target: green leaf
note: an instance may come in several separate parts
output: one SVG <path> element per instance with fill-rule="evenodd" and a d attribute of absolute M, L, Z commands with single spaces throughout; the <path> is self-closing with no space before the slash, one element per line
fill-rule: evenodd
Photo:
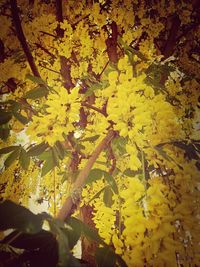
<path fill-rule="evenodd" d="M 51 158 L 52 158 L 52 151 L 53 150 L 49 149 L 45 151 L 38 156 L 38 159 L 43 160 L 47 160 Z"/>
<path fill-rule="evenodd" d="M 102 88 L 102 86 L 100 82 L 97 83 L 93 84 L 92 84 L 88 89 L 85 94 L 85 96 L 89 96 L 93 94 L 93 92 Z"/>
<path fill-rule="evenodd" d="M 104 176 L 105 180 L 106 180 L 113 190 L 115 194 L 116 194 L 120 193 L 118 192 L 118 188 L 115 180 L 113 177 L 113 176 L 106 172 L 104 172 Z"/>
<path fill-rule="evenodd" d="M 105 245 L 106 245 L 104 241 L 101 238 L 96 230 L 91 228 L 86 224 L 76 218 L 72 217 L 71 217 L 64 221 L 68 224 L 72 225 L 76 224 L 76 227 L 79 227 L 81 229 L 81 233 L 88 238 L 88 239 L 93 240 L 100 244 Z"/>
<path fill-rule="evenodd" d="M 69 245 L 67 236 L 63 234 L 63 230 L 61 233 L 57 235 L 58 248 L 59 258 L 59 266 L 64 267 L 68 266 L 69 258 Z"/>
<path fill-rule="evenodd" d="M 96 135 L 94 136 L 85 138 L 80 140 L 82 142 L 86 142 L 87 141 L 92 142 L 96 141 L 99 137 L 101 135 Z"/>
<path fill-rule="evenodd" d="M 75 221 L 72 220 L 68 222 L 68 225 L 71 226 L 64 229 L 63 228 L 63 232 L 67 235 L 69 244 L 69 248 L 72 249 L 77 243 L 81 236 L 81 231 L 80 224 Z"/>
<path fill-rule="evenodd" d="M 59 260 L 58 265 L 61 267 L 67 267 L 69 262 L 70 251 L 69 247 L 68 236 L 67 237 L 66 232 L 63 231 L 64 227 L 64 224 L 60 221 L 50 219 L 52 220 L 48 220 L 51 231 L 56 237 L 56 239 L 58 243 L 58 252 Z"/>
<path fill-rule="evenodd" d="M 12 118 L 12 114 L 13 113 L 9 112 L 0 111 L 0 125 L 8 123 L 11 119 Z"/>
<path fill-rule="evenodd" d="M 17 112 L 13 112 L 14 117 L 23 124 L 25 125 L 26 124 L 29 122 L 29 119 Z"/>
<path fill-rule="evenodd" d="M 102 192 L 108 187 L 110 186 L 108 185 L 106 185 L 106 186 L 99 190 L 89 201 L 89 203 L 96 198 L 99 197 Z"/>
<path fill-rule="evenodd" d="M 34 233 L 26 233 L 20 232 L 17 230 L 15 230 L 5 237 L 1 242 L 5 244 L 5 243 L 9 244 L 13 247 L 23 249 L 30 250 L 42 248 L 45 248 L 45 251 L 55 255 L 57 252 L 57 242 L 54 236 L 51 232 L 44 230 Z"/>
<path fill-rule="evenodd" d="M 35 100 L 35 99 L 42 98 L 42 97 L 47 96 L 47 95 L 49 92 L 49 90 L 45 87 L 39 86 L 41 87 L 37 87 L 31 90 L 26 93 L 25 98 Z"/>
<path fill-rule="evenodd" d="M 104 191 L 104 193 L 103 200 L 105 204 L 107 207 L 111 207 L 113 203 L 112 196 L 113 196 L 113 192 L 110 187 L 106 187 Z"/>
<path fill-rule="evenodd" d="M 7 147 L 0 149 L 0 154 L 6 154 L 11 152 L 12 151 L 17 149 L 19 147 L 17 146 L 11 146 Z"/>
<path fill-rule="evenodd" d="M 20 104 L 17 102 L 13 100 L 9 100 L 7 101 L 1 102 L 1 105 L 5 105 L 8 109 L 10 111 L 18 111 L 20 108 Z"/>
<path fill-rule="evenodd" d="M 130 53 L 134 55 L 137 55 L 141 60 L 146 61 L 147 61 L 147 58 L 139 51 L 126 44 L 122 39 L 121 37 L 118 37 L 118 41 L 117 39 L 118 42 L 122 47 L 127 55 L 129 56 Z"/>
<path fill-rule="evenodd" d="M 155 148 L 157 151 L 165 160 L 170 161 L 171 161 L 171 159 L 164 150 L 160 147 L 156 146 Z"/>
<path fill-rule="evenodd" d="M 90 184 L 96 181 L 97 180 L 102 178 L 103 174 L 103 170 L 95 168 L 96 169 L 92 169 L 89 174 L 87 180 L 87 182 L 85 183 Z"/>
<path fill-rule="evenodd" d="M 8 137 L 10 133 L 10 129 L 8 128 L 0 128 L 0 137 L 2 140 L 6 140 Z"/>
<path fill-rule="evenodd" d="M 4 231 L 8 229 L 16 229 L 22 231 L 22 232 L 33 233 L 39 232 L 42 228 L 43 221 L 43 217 L 41 214 L 37 215 L 34 214 L 24 207 L 16 204 L 8 200 L 6 200 L 0 203 L 0 231 Z"/>
<path fill-rule="evenodd" d="M 125 148 L 127 143 L 127 139 L 123 137 L 117 137 L 119 138 L 115 138 L 112 140 L 112 144 L 111 142 L 113 149 L 116 151 L 117 150 L 120 156 L 124 155 L 126 152 L 126 148 Z"/>
<path fill-rule="evenodd" d="M 30 156 L 37 156 L 41 154 L 47 149 L 48 145 L 48 144 L 43 142 L 37 145 L 35 145 L 28 150 L 27 154 Z"/>
<path fill-rule="evenodd" d="M 45 161 L 43 166 L 42 169 L 41 175 L 42 177 L 44 176 L 53 169 L 56 165 L 56 163 L 51 149 L 49 155 L 50 155 L 46 161 Z"/>
<path fill-rule="evenodd" d="M 139 171 L 134 171 L 129 168 L 127 169 L 122 173 L 125 175 L 131 177 L 133 177 L 139 174 L 141 172 Z"/>
<path fill-rule="evenodd" d="M 56 141 L 56 142 L 54 146 L 57 152 L 59 158 L 62 160 L 64 159 L 65 153 L 64 147 L 62 145 L 60 141 Z"/>
<path fill-rule="evenodd" d="M 28 79 L 35 83 L 40 84 L 42 84 L 46 86 L 47 85 L 45 81 L 38 77 L 34 76 L 30 74 L 27 74 L 26 77 Z"/>
<path fill-rule="evenodd" d="M 18 157 L 20 153 L 21 147 L 17 146 L 19 147 L 16 147 L 16 148 L 7 158 L 4 163 L 5 168 L 8 168 Z"/>
<path fill-rule="evenodd" d="M 97 263 L 98 267 L 115 267 L 116 265 L 116 254 L 108 247 L 102 247 L 104 248 L 100 247 L 102 248 L 97 248 L 95 255 L 95 256 Z"/>
<path fill-rule="evenodd" d="M 59 157 L 57 151 L 55 147 L 52 147 L 51 151 L 52 149 L 52 153 L 53 159 L 55 166 L 59 166 Z"/>
<path fill-rule="evenodd" d="M 63 182 L 67 181 L 68 177 L 68 174 L 65 172 L 63 175 L 61 182 L 61 183 L 65 183 Z"/>
<path fill-rule="evenodd" d="M 19 160 L 21 167 L 25 170 L 27 170 L 29 166 L 30 162 L 30 158 L 27 153 L 22 147 L 21 150 Z"/>

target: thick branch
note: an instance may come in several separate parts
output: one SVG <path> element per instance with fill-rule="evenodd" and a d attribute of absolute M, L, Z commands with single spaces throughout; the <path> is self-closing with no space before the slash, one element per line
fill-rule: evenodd
<path fill-rule="evenodd" d="M 62 7 L 62 0 L 56 0 L 56 17 L 58 22 L 63 22 L 63 18 Z"/>
<path fill-rule="evenodd" d="M 62 4 L 62 0 L 56 0 L 56 18 L 59 24 L 58 25 L 56 29 L 57 36 L 61 38 L 64 36 L 64 30 L 60 28 L 60 23 L 63 22 L 63 17 Z"/>
<path fill-rule="evenodd" d="M 117 63 L 118 59 L 117 50 L 117 41 L 118 33 L 117 26 L 116 22 L 113 21 L 111 24 L 112 35 L 106 40 L 107 51 L 110 62 L 115 63 Z"/>
<path fill-rule="evenodd" d="M 18 12 L 17 1 L 15 0 L 10 0 L 11 9 L 11 13 L 12 15 L 13 21 L 18 39 L 19 40 L 23 50 L 25 54 L 30 67 L 34 76 L 40 77 L 39 71 L 38 70 L 36 66 L 32 55 L 29 48 L 25 37 L 23 31 L 21 24 L 21 23 Z"/>
<path fill-rule="evenodd" d="M 176 42 L 177 34 L 180 28 L 181 22 L 178 16 L 176 15 L 175 15 L 172 21 L 172 25 L 170 30 L 169 35 L 164 47 L 163 52 L 164 57 L 167 58 L 171 56 L 173 54 Z"/>
<path fill-rule="evenodd" d="M 81 172 L 79 174 L 75 182 L 73 187 L 73 191 L 79 190 L 79 189 L 83 187 L 87 179 L 87 177 L 92 167 L 99 155 L 107 146 L 114 136 L 114 131 L 109 131 L 107 135 L 106 136 L 96 148 L 91 155 L 85 166 Z M 69 196 L 61 208 L 57 216 L 57 218 L 61 220 L 65 220 L 71 213 L 72 208 L 74 203 L 73 204 L 72 198 L 73 197 Z"/>

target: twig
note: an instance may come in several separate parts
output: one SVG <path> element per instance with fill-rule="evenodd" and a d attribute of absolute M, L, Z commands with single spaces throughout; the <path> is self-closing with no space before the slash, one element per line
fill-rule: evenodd
<path fill-rule="evenodd" d="M 41 77 L 37 68 L 34 61 L 33 57 L 29 48 L 25 37 L 23 31 L 21 24 L 21 23 L 18 12 L 17 1 L 15 0 L 10 0 L 11 9 L 11 13 L 12 15 L 13 21 L 16 31 L 17 36 L 19 40 L 23 50 L 25 54 L 30 67 L 34 76 Z"/>
<path fill-rule="evenodd" d="M 44 31 L 40 31 L 40 33 L 43 33 L 41 34 L 47 35 L 52 37 L 57 38 L 57 36 L 50 33 Z"/>
<path fill-rule="evenodd" d="M 57 57 L 55 55 L 48 51 L 50 50 L 47 49 L 41 45 L 37 43 L 35 43 L 36 46 L 49 55 L 53 58 L 55 59 Z"/>
<path fill-rule="evenodd" d="M 106 118 L 108 116 L 105 111 L 98 108 L 87 103 L 82 103 L 82 106 L 84 106 L 94 110 L 97 111 L 97 112 L 103 114 Z"/>
<path fill-rule="evenodd" d="M 112 130 L 111 130 L 96 148 L 91 155 L 87 162 L 85 166 L 79 174 L 73 186 L 73 189 L 72 194 L 74 191 L 75 195 L 84 185 L 87 179 L 89 173 L 93 165 L 101 152 L 106 148 L 109 143 L 113 138 L 115 134 L 116 133 Z M 64 220 L 71 214 L 71 211 L 74 205 L 73 198 L 72 196 L 69 196 L 61 208 L 57 216 L 57 218 L 63 221 Z"/>

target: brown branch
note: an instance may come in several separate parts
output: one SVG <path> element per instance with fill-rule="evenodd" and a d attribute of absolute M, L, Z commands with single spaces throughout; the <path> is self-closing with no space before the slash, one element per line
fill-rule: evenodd
<path fill-rule="evenodd" d="M 107 51 L 110 62 L 115 63 L 117 63 L 118 59 L 117 50 L 117 41 L 118 33 L 117 26 L 116 22 L 113 21 L 111 24 L 111 28 L 112 32 L 111 37 L 109 37 L 106 41 Z"/>
<path fill-rule="evenodd" d="M 56 18 L 58 22 L 58 25 L 56 29 L 57 36 L 61 38 L 64 36 L 64 31 L 62 28 L 61 30 L 60 23 L 64 22 L 63 21 L 63 17 L 62 4 L 62 0 L 56 0 Z"/>
<path fill-rule="evenodd" d="M 77 192 L 79 190 L 84 186 L 87 179 L 89 173 L 93 165 L 100 154 L 107 146 L 109 143 L 113 138 L 115 134 L 116 133 L 112 130 L 111 130 L 96 148 L 91 155 L 87 162 L 85 166 L 79 174 L 73 186 L 73 192 Z M 72 198 L 72 196 L 69 196 L 64 203 L 59 212 L 57 216 L 57 218 L 63 221 L 64 220 L 72 213 L 72 209 L 74 205 Z"/>
<path fill-rule="evenodd" d="M 40 33 L 43 33 L 41 34 L 47 35 L 52 37 L 57 38 L 57 36 L 50 33 L 44 31 L 40 31 Z"/>
<path fill-rule="evenodd" d="M 108 116 L 106 112 L 105 111 L 98 108 L 87 103 L 82 103 L 82 106 L 89 107 L 87 108 L 92 109 L 98 112 L 99 113 L 100 113 L 106 117 Z"/>
<path fill-rule="evenodd" d="M 72 81 L 71 74 L 71 67 L 68 59 L 64 56 L 60 56 L 60 63 L 61 67 L 60 72 L 63 79 L 63 83 L 64 87 L 68 90 L 68 93 L 72 87 L 73 88 L 75 86 Z M 62 0 L 56 0 L 56 17 L 58 24 L 57 28 L 56 29 L 57 37 L 59 38 L 63 38 L 64 36 L 64 30 L 60 28 L 60 23 L 63 22 L 63 17 L 62 4 Z"/>
<path fill-rule="evenodd" d="M 56 58 L 56 56 L 50 52 L 48 52 L 50 51 L 41 45 L 42 44 L 35 43 L 36 46 L 49 55 L 53 58 Z"/>
<path fill-rule="evenodd" d="M 173 54 L 176 42 L 177 34 L 180 28 L 181 22 L 178 16 L 177 17 L 176 13 L 172 19 L 172 25 L 169 34 L 168 38 L 164 46 L 163 52 L 164 58 L 168 58 L 169 57 Z"/>
<path fill-rule="evenodd" d="M 109 172 L 112 176 L 112 174 L 116 168 L 116 158 L 111 145 L 110 142 L 108 146 L 109 158 L 111 162 L 112 162 L 111 167 L 109 170 Z"/>
<path fill-rule="evenodd" d="M 60 72 L 63 79 L 65 88 L 69 90 L 70 89 L 74 87 L 75 87 L 75 86 L 72 81 L 70 70 L 71 68 L 67 58 L 63 56 L 60 56 L 60 60 L 61 68 Z"/>
<path fill-rule="evenodd" d="M 21 24 L 21 23 L 18 12 L 17 1 L 15 0 L 10 0 L 11 10 L 11 12 L 13 20 L 14 26 L 15 26 L 16 34 L 20 43 L 25 54 L 30 67 L 34 76 L 41 77 L 38 70 L 36 66 L 32 55 L 28 45 L 25 37 L 23 31 Z"/>
<path fill-rule="evenodd" d="M 63 17 L 62 4 L 62 0 L 56 0 L 56 18 L 58 22 L 63 22 Z"/>
<path fill-rule="evenodd" d="M 60 75 L 60 72 L 54 70 L 43 65 L 41 60 L 39 63 L 39 67 L 40 66 L 43 68 L 55 73 Z"/>

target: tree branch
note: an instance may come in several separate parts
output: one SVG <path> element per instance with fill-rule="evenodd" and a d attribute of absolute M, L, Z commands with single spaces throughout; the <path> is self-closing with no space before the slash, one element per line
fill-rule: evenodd
<path fill-rule="evenodd" d="M 20 43 L 25 54 L 30 67 L 34 76 L 41 77 L 37 68 L 34 61 L 33 57 L 29 48 L 25 37 L 23 31 L 21 24 L 21 23 L 18 12 L 17 1 L 15 0 L 10 0 L 11 10 L 11 12 L 13 20 L 14 26 L 15 26 L 16 34 Z"/>
<path fill-rule="evenodd" d="M 49 51 L 48 49 L 44 47 L 40 44 L 39 43 L 35 43 L 36 46 L 49 55 L 53 58 L 54 58 L 55 60 L 56 56 L 50 52 Z"/>
<path fill-rule="evenodd" d="M 112 35 L 106 40 L 107 51 L 110 62 L 115 63 L 117 63 L 118 59 L 117 50 L 117 41 L 118 33 L 117 26 L 116 22 L 113 21 L 111 24 Z"/>
<path fill-rule="evenodd" d="M 163 51 L 164 58 L 166 58 L 170 57 L 173 53 L 176 42 L 177 34 L 180 28 L 181 22 L 178 16 L 175 14 L 172 20 L 172 24 L 167 41 L 166 42 Z"/>
<path fill-rule="evenodd" d="M 84 106 L 90 109 L 92 109 L 98 112 L 99 113 L 100 113 L 106 117 L 108 116 L 106 112 L 105 111 L 98 108 L 87 103 L 82 103 L 82 106 Z"/>
<path fill-rule="evenodd" d="M 85 183 L 87 179 L 87 177 L 93 165 L 101 152 L 106 148 L 109 143 L 113 138 L 115 134 L 116 133 L 112 130 L 111 130 L 96 148 L 91 155 L 87 162 L 85 166 L 79 174 L 73 186 L 73 189 L 72 194 L 81 190 Z M 72 195 L 68 197 L 58 213 L 57 218 L 63 221 L 64 220 L 70 215 L 74 204 L 73 200 Z"/>

